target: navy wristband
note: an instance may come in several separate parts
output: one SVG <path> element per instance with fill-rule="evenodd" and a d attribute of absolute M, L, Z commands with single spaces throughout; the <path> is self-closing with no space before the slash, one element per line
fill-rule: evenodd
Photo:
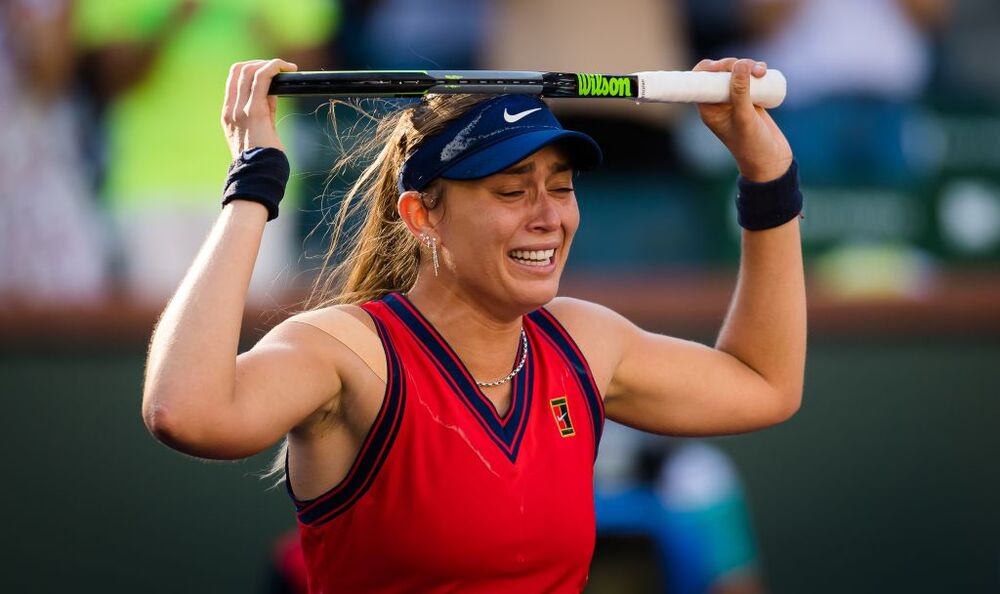
<path fill-rule="evenodd" d="M 290 173 L 289 161 L 282 150 L 271 147 L 255 147 L 242 152 L 230 165 L 223 193 L 222 206 L 234 200 L 247 200 L 263 204 L 268 210 L 268 221 L 275 219 L 279 212 L 278 206 L 283 196 Z"/>
<path fill-rule="evenodd" d="M 803 205 L 803 198 L 799 186 L 797 163 L 793 160 L 788 170 L 779 178 L 766 182 L 753 182 L 741 176 L 738 180 L 738 191 L 736 202 L 739 225 L 747 230 L 756 231 L 778 227 L 800 215 Z"/>

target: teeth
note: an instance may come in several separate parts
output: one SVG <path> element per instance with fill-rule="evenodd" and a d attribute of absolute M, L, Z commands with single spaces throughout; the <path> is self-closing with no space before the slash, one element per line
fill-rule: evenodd
<path fill-rule="evenodd" d="M 554 249 L 550 249 L 546 250 L 534 250 L 530 251 L 524 250 L 513 250 L 510 252 L 510 256 L 518 260 L 540 262 L 546 262 L 551 259 L 555 251 Z"/>
<path fill-rule="evenodd" d="M 546 250 L 512 250 L 509 254 L 510 257 L 521 264 L 531 266 L 545 266 L 550 264 L 554 255 L 555 249 L 550 249 Z"/>
<path fill-rule="evenodd" d="M 530 260 L 525 260 L 514 258 L 515 261 L 520 263 L 524 265 L 533 266 L 545 266 L 549 264 L 549 260 L 540 261 Z"/>

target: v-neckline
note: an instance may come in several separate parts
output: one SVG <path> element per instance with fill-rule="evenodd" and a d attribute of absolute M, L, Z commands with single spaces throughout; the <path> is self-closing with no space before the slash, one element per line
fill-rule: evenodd
<path fill-rule="evenodd" d="M 413 334 L 434 363 L 442 377 L 492 439 L 510 459 L 514 462 L 526 426 L 530 407 L 532 381 L 534 376 L 534 351 L 527 317 L 521 318 L 528 344 L 528 354 L 523 368 L 514 376 L 510 404 L 505 414 L 501 416 L 493 403 L 480 389 L 471 373 L 452 347 L 436 328 L 404 294 L 392 293 L 383 298 L 385 302 Z M 524 345 L 520 342 L 514 361 L 519 362 L 523 352 Z"/>

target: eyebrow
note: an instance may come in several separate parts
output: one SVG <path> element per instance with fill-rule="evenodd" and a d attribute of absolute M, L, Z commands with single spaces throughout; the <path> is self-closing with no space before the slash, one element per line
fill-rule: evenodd
<path fill-rule="evenodd" d="M 500 172 L 501 175 L 521 175 L 533 172 L 535 169 L 535 162 L 530 162 L 523 165 L 511 167 Z M 549 172 L 553 174 L 571 170 L 571 165 L 565 161 L 560 161 L 553 163 Z"/>

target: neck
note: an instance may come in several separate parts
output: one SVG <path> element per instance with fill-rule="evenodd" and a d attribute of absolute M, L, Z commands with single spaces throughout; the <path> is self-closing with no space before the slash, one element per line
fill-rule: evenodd
<path fill-rule="evenodd" d="M 492 380 L 507 375 L 515 363 L 514 359 L 519 345 L 522 322 L 522 315 L 514 313 L 498 314 L 483 306 L 482 301 L 474 298 L 453 287 L 449 287 L 421 278 L 407 294 L 407 298 L 429 320 L 462 360 L 476 379 L 482 381 Z"/>
<path fill-rule="evenodd" d="M 407 292 L 407 297 L 438 330 L 449 329 L 459 330 L 465 335 L 482 337 L 484 344 L 501 337 L 518 335 L 522 325 L 522 314 L 513 311 L 501 312 L 493 311 L 484 304 L 483 299 L 472 296 L 454 287 L 449 287 L 436 283 L 421 282 L 419 279 L 412 289 Z"/>

